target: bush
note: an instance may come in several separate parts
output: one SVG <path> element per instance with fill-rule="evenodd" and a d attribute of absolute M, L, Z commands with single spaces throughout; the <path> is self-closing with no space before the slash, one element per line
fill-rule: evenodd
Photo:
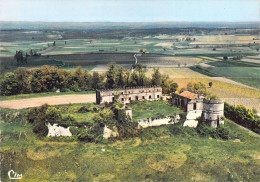
<path fill-rule="evenodd" d="M 209 136 L 216 139 L 219 138 L 223 139 L 224 140 L 233 139 L 231 138 L 236 138 L 236 137 L 227 126 L 221 125 L 217 128 L 213 128 L 207 125 L 203 124 L 199 125 L 196 129 L 198 133 L 202 136 Z"/>
<path fill-rule="evenodd" d="M 84 113 L 89 112 L 91 111 L 85 106 L 84 106 L 80 107 L 81 108 L 77 111 L 80 113 Z"/>
<path fill-rule="evenodd" d="M 29 123 L 34 123 L 34 122 L 36 119 L 39 113 L 40 112 L 38 108 L 34 107 L 32 108 L 31 108 L 27 111 L 26 116 L 27 119 Z"/>
<path fill-rule="evenodd" d="M 48 128 L 45 124 L 44 122 L 39 122 L 35 124 L 33 128 L 33 132 L 36 133 L 41 136 L 47 136 L 48 134 Z"/>
<path fill-rule="evenodd" d="M 81 90 L 78 85 L 79 84 L 74 84 L 72 85 L 71 85 L 69 89 L 72 91 L 76 92 L 80 92 Z"/>
<path fill-rule="evenodd" d="M 89 133 L 85 132 L 84 133 L 80 133 L 78 136 L 78 139 L 81 141 L 91 142 L 95 141 L 95 137 L 94 134 Z"/>
<path fill-rule="evenodd" d="M 45 123 L 51 123 L 49 124 L 59 123 L 62 119 L 62 117 L 60 111 L 56 108 L 52 106 L 50 107 L 46 110 L 45 116 L 46 120 L 45 118 Z"/>

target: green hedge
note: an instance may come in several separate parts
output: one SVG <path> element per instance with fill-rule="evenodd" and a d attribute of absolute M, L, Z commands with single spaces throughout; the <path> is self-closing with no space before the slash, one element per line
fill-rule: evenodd
<path fill-rule="evenodd" d="M 248 109 L 245 107 L 241 105 L 234 106 L 227 103 L 225 103 L 224 107 L 224 111 L 225 117 L 230 118 L 228 119 L 232 120 L 238 124 L 243 126 L 259 134 L 260 134 L 260 117 L 250 109 Z"/>

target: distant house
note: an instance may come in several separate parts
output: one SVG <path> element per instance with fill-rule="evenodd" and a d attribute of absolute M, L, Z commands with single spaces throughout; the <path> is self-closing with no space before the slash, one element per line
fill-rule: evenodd
<path fill-rule="evenodd" d="M 113 102 L 115 99 L 115 95 L 119 94 L 120 95 L 118 99 L 119 100 L 125 103 L 129 103 L 132 99 L 133 101 L 136 100 L 159 100 L 162 96 L 162 88 L 159 86 L 153 86 L 149 87 L 127 87 L 123 89 L 111 89 L 97 90 L 96 93 L 96 103 L 98 104 L 102 104 L 106 102 Z"/>

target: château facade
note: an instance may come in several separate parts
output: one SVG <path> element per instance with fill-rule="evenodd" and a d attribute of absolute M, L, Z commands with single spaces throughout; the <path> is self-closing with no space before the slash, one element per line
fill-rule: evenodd
<path fill-rule="evenodd" d="M 152 101 L 155 100 L 159 100 L 162 96 L 162 88 L 159 86 L 152 86 L 150 87 L 127 87 L 123 89 L 111 89 L 97 90 L 96 93 L 96 103 L 99 104 L 103 104 L 106 102 L 112 102 L 117 98 L 115 98 L 118 94 L 119 96 L 118 100 L 119 100 L 124 103 L 129 103 L 130 101 L 141 100 L 148 100 Z"/>

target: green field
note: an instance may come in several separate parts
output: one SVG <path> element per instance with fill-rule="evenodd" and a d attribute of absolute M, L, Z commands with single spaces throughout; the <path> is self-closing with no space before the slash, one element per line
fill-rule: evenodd
<path fill-rule="evenodd" d="M 239 61 L 220 61 L 216 62 L 211 62 L 206 64 L 210 65 L 215 67 L 206 68 L 202 68 L 207 70 L 210 72 L 215 73 L 219 75 L 244 84 L 253 87 L 260 89 L 260 80 L 259 76 L 260 70 L 260 64 L 254 63 L 250 63 Z"/>

